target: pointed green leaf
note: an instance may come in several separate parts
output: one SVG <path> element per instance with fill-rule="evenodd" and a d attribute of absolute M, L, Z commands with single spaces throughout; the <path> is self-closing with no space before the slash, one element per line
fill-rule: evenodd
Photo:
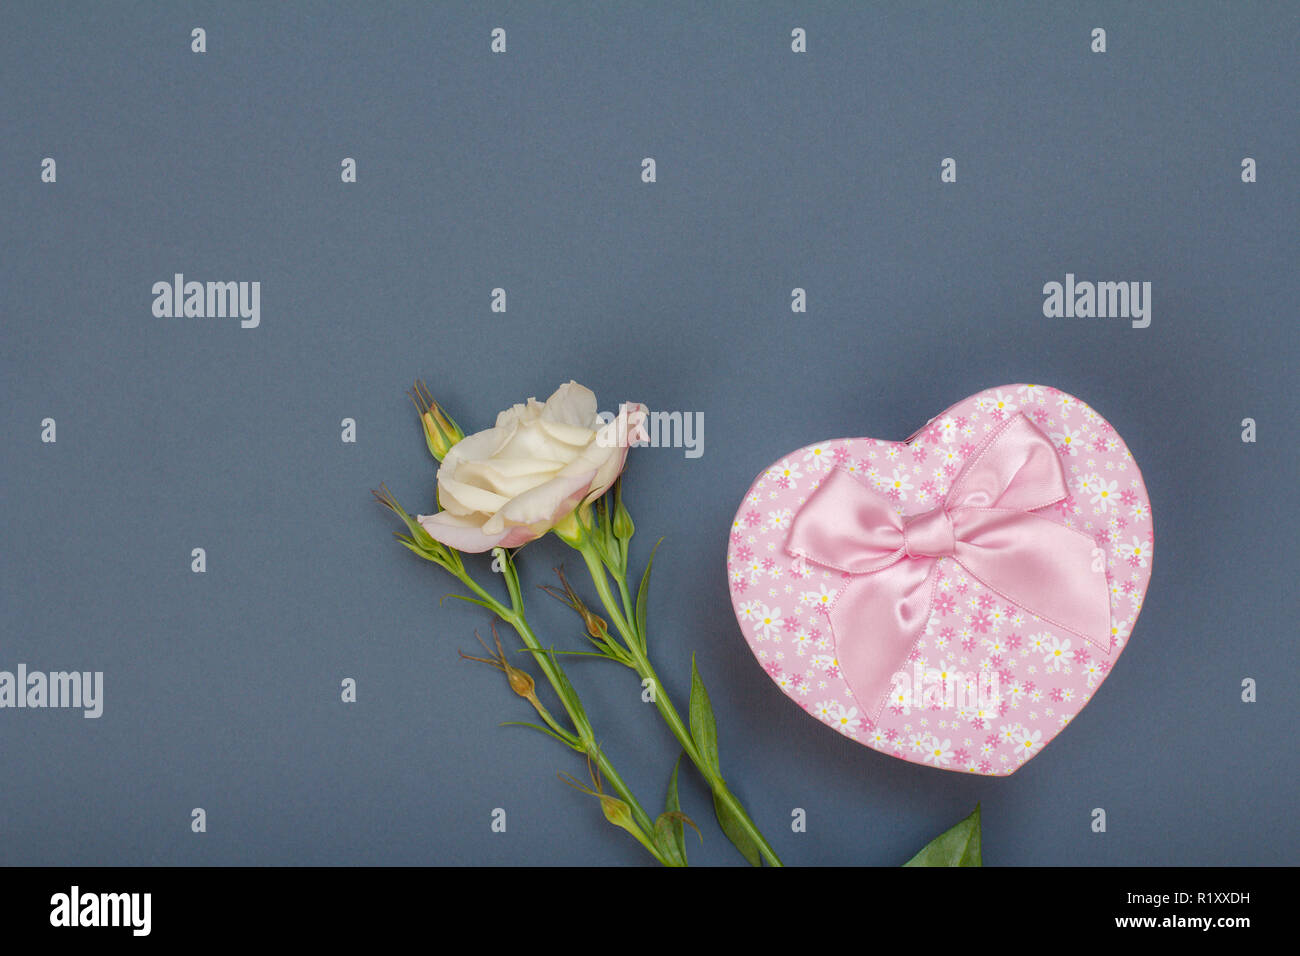
<path fill-rule="evenodd" d="M 641 579 L 635 603 L 635 627 L 642 644 L 642 653 L 646 652 L 646 628 L 648 591 L 652 565 L 658 546 L 662 542 L 662 538 L 654 545 Z"/>
<path fill-rule="evenodd" d="M 948 867 L 982 867 L 980 807 L 978 803 L 973 813 L 933 840 L 904 865 L 908 867 L 919 866 Z"/>
<path fill-rule="evenodd" d="M 681 812 L 678 791 L 678 774 L 682 756 L 679 754 L 670 778 L 665 805 L 665 816 Z M 672 831 L 674 842 L 684 862 L 686 858 L 684 834 L 684 827 L 681 821 L 675 821 L 672 825 Z"/>
<path fill-rule="evenodd" d="M 549 655 L 553 654 L 567 656 L 587 656 L 596 657 L 604 659 L 619 659 L 613 658 L 607 653 L 594 651 L 590 652 L 582 651 L 558 650 L 537 648 L 525 648 L 519 648 L 520 652 L 540 653 Z"/>
<path fill-rule="evenodd" d="M 586 720 L 585 711 L 577 694 L 567 677 L 563 669 L 555 658 L 553 649 L 549 655 L 551 660 L 553 672 L 555 676 L 555 689 L 575 719 L 585 724 Z"/>
<path fill-rule="evenodd" d="M 714 796 L 715 814 L 724 833 L 752 866 L 761 866 L 761 855 L 757 845 L 728 805 L 719 798 L 716 790 Z"/>
<path fill-rule="evenodd" d="M 699 833 L 699 829 L 687 815 L 679 811 L 665 811 L 656 820 L 654 826 L 654 841 L 656 846 L 671 865 L 686 866 L 688 863 L 685 851 L 685 845 L 682 836 L 685 825 L 689 825 Z"/>
<path fill-rule="evenodd" d="M 569 740 L 550 729 L 541 725 L 527 722 L 513 721 L 502 722 L 501 726 L 521 726 L 530 728 L 544 733 L 554 738 L 569 747 L 580 752 L 584 749 L 580 743 L 575 740 Z"/>
<path fill-rule="evenodd" d="M 445 546 L 436 541 L 423 527 L 416 519 L 412 518 L 390 493 L 386 493 L 385 497 L 380 498 L 381 503 L 401 519 L 408 529 L 414 542 L 427 551 L 436 553 L 445 549 Z"/>
<path fill-rule="evenodd" d="M 684 850 L 684 843 L 679 843 L 677 833 L 683 829 L 682 823 L 676 818 L 684 815 L 665 812 L 655 820 L 653 834 L 654 844 L 662 855 L 667 865 L 682 866 L 688 865 Z"/>
<path fill-rule="evenodd" d="M 715 720 L 707 692 L 696 667 L 694 656 L 692 654 L 692 677 L 689 704 L 689 720 L 691 735 L 703 759 L 715 773 L 720 773 Z"/>
<path fill-rule="evenodd" d="M 453 598 L 477 605 L 486 609 L 497 614 L 498 608 L 478 598 L 459 594 L 451 593 L 444 596 Z"/>

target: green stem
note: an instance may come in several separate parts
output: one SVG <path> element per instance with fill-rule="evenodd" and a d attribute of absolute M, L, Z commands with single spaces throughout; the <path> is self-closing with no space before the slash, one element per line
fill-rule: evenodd
<path fill-rule="evenodd" d="M 599 769 L 603 777 L 631 810 L 639 828 L 646 834 L 654 833 L 654 823 L 596 742 L 594 731 L 583 711 L 571 703 L 569 695 L 574 693 L 569 682 L 558 675 L 559 667 L 545 650 L 521 611 L 505 607 L 466 573 L 455 574 L 464 585 L 489 606 L 498 617 L 512 627 L 532 654 L 572 723 L 585 752 Z M 507 572 L 507 585 L 512 597 L 512 604 L 516 604 L 517 581 L 512 568 Z M 667 863 L 655 847 L 644 837 L 636 836 L 661 863 Z"/>
<path fill-rule="evenodd" d="M 576 547 L 586 563 L 589 574 L 604 607 L 632 658 L 635 671 L 642 680 L 650 680 L 654 689 L 653 699 L 657 709 L 688 757 L 707 782 L 716 797 L 727 805 L 770 865 L 782 866 L 780 859 L 754 823 L 741 803 L 729 789 L 720 774 L 716 773 L 702 756 L 689 730 L 683 722 L 646 654 L 642 649 L 644 637 L 636 632 L 632 613 L 620 609 L 610 588 L 604 565 L 589 538 L 585 537 Z M 624 608 L 632 607 L 630 593 L 624 574 L 615 575 Z"/>

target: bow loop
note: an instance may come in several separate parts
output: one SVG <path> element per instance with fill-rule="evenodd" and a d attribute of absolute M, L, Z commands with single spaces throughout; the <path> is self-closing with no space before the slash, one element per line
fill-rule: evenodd
<path fill-rule="evenodd" d="M 854 574 L 868 573 L 880 570 L 897 561 L 903 554 L 904 535 L 902 519 L 886 501 L 844 470 L 835 468 L 822 482 L 818 489 L 796 516 L 786 546 L 789 553 L 828 567 Z"/>
<path fill-rule="evenodd" d="M 1070 493 L 1060 458 L 1048 437 L 1022 414 L 1017 414 L 1004 423 L 966 465 L 953 484 L 946 503 L 950 509 L 965 507 L 1007 509 L 1021 511 L 1033 511 L 1061 501 Z"/>

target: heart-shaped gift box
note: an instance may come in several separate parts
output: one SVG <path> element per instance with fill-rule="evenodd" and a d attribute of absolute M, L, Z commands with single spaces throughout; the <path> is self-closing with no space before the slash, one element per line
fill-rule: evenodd
<path fill-rule="evenodd" d="M 727 554 L 732 602 L 748 645 L 770 677 L 805 711 L 868 747 L 907 761 L 950 770 L 991 775 L 1010 775 L 1043 749 L 1092 697 L 1122 653 L 1140 610 L 1152 571 L 1153 525 L 1147 491 L 1130 451 L 1112 426 L 1086 403 L 1056 388 L 1021 383 L 985 390 L 952 406 L 903 442 L 845 437 L 808 445 L 783 457 L 755 479 L 735 517 Z"/>

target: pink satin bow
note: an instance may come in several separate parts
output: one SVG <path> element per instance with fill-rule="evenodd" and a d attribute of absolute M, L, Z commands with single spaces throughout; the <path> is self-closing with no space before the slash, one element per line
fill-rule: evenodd
<path fill-rule="evenodd" d="M 834 469 L 795 516 L 785 550 L 798 558 L 847 573 L 851 578 L 828 611 L 840 670 L 869 719 L 877 719 L 891 690 L 893 674 L 907 669 L 906 659 L 929 618 L 940 558 L 950 558 L 988 588 L 1052 626 L 1080 636 L 1109 654 L 1111 649 L 1110 598 L 1104 570 L 1095 563 L 1093 538 L 1034 512 L 1064 499 L 1069 491 L 1060 459 L 1050 440 L 1021 413 L 1003 422 L 957 475 L 945 500 L 931 511 L 903 518 L 894 504 L 843 469 Z"/>

